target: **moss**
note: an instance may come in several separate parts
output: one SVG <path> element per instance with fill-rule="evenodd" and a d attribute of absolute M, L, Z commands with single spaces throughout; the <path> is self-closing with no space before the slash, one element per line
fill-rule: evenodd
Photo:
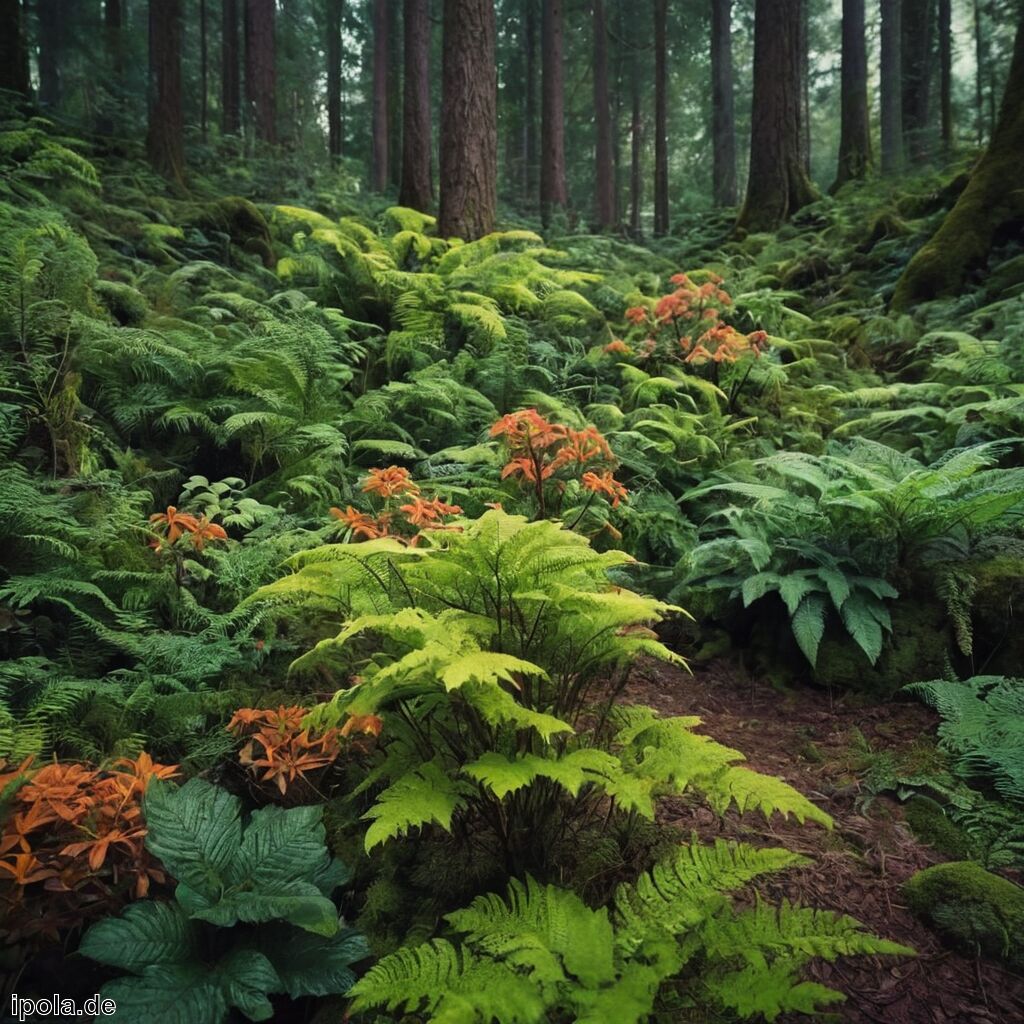
<path fill-rule="evenodd" d="M 704 641 L 696 652 L 691 656 L 691 660 L 696 663 L 705 663 L 724 656 L 730 653 L 732 649 L 732 643 L 729 634 L 723 630 L 714 630 L 711 636 Z"/>
<path fill-rule="evenodd" d="M 906 821 L 916 838 L 921 842 L 942 854 L 959 859 L 970 857 L 973 851 L 973 845 L 968 834 L 961 828 L 948 818 L 940 805 L 925 797 L 915 796 L 907 802 L 904 809 Z"/>
<path fill-rule="evenodd" d="M 896 211 L 886 209 L 875 218 L 867 235 L 860 247 L 860 251 L 869 252 L 881 241 L 906 237 L 910 232 L 909 227 Z"/>
<path fill-rule="evenodd" d="M 148 312 L 148 306 L 145 298 L 139 291 L 127 284 L 112 281 L 100 280 L 94 284 L 94 292 L 100 303 L 121 326 L 137 326 L 143 322 Z"/>
<path fill-rule="evenodd" d="M 1014 611 L 1024 606 L 1024 559 L 1009 554 L 970 565 L 968 569 L 976 584 L 971 607 L 971 618 L 974 634 L 976 654 L 985 660 L 991 673 L 1017 674 L 1024 659 L 1024 631 Z"/>
<path fill-rule="evenodd" d="M 968 951 L 979 950 L 986 955 L 1003 960 L 1014 969 L 1024 968 L 1024 888 L 988 871 L 973 861 L 958 861 L 933 866 L 917 873 L 905 885 L 904 892 L 914 913 L 931 925 L 950 943 Z"/>

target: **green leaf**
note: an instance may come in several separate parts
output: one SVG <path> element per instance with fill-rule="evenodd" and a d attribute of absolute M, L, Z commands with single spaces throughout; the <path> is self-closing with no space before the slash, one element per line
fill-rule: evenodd
<path fill-rule="evenodd" d="M 744 579 L 741 590 L 744 607 L 748 607 L 771 590 L 778 588 L 782 580 L 778 574 L 770 572 L 760 572 Z"/>
<path fill-rule="evenodd" d="M 873 666 L 881 654 L 883 643 L 883 628 L 873 613 L 868 601 L 878 604 L 873 599 L 866 598 L 863 593 L 858 591 L 853 594 L 842 607 L 841 614 L 845 627 L 850 635 L 862 650 Z"/>
<path fill-rule="evenodd" d="M 201 779 L 195 778 L 180 786 L 153 778 L 147 790 L 143 805 L 148 831 L 145 845 L 163 864 L 171 875 L 199 893 L 212 896 L 222 890 L 224 877 L 241 844 L 240 801 L 228 792 Z"/>
<path fill-rule="evenodd" d="M 208 972 L 195 962 L 187 965 L 158 965 L 146 968 L 139 977 L 128 977 L 112 981 L 103 986 L 102 995 L 115 1001 L 117 1007 L 116 1016 L 118 1024 L 221 1024 L 227 1016 L 229 1007 L 221 989 Z"/>
<path fill-rule="evenodd" d="M 779 588 L 779 592 L 786 606 L 790 616 L 794 616 L 798 607 L 803 599 L 809 594 L 822 589 L 822 583 L 811 573 L 798 572 L 784 578 Z"/>
<path fill-rule="evenodd" d="M 447 690 L 457 689 L 472 680 L 491 685 L 496 685 L 501 681 L 507 682 L 519 689 L 520 685 L 515 674 L 531 676 L 547 677 L 547 673 L 538 666 L 528 661 L 506 654 L 477 651 L 452 660 L 442 673 L 441 678 Z"/>
<path fill-rule="evenodd" d="M 282 920 L 319 935 L 331 936 L 337 928 L 337 911 L 332 901 L 323 896 L 315 884 L 298 880 L 292 880 L 274 885 L 266 891 L 228 891 L 221 898 L 206 905 L 193 903 L 187 907 L 191 917 L 223 927 L 229 927 L 239 922 L 254 923 Z"/>
<path fill-rule="evenodd" d="M 197 949 L 198 937 L 196 927 L 176 904 L 146 900 L 130 904 L 119 917 L 105 918 L 92 925 L 83 937 L 79 946 L 79 952 L 103 964 L 137 972 L 148 965 L 169 964 L 184 964 L 194 956 Z"/>
<path fill-rule="evenodd" d="M 356 981 L 352 965 L 366 959 L 370 953 L 365 937 L 353 928 L 341 927 L 339 921 L 339 927 L 333 936 L 326 937 L 295 929 L 272 927 L 259 930 L 256 946 L 271 962 L 287 993 L 292 998 L 345 994 Z"/>
<path fill-rule="evenodd" d="M 228 1005 L 236 1007 L 249 1019 L 255 1021 L 269 1020 L 273 1015 L 274 1009 L 266 993 L 278 991 L 281 986 L 281 981 L 268 958 L 256 950 L 236 949 L 227 954 L 217 965 L 214 975 Z"/>
<path fill-rule="evenodd" d="M 271 805 L 254 812 L 244 833 L 239 850 L 229 870 L 229 878 L 234 885 L 248 880 L 257 889 L 268 889 L 283 882 L 300 879 L 310 881 L 326 868 L 328 859 L 321 807 L 317 804 L 286 809 Z"/>
<path fill-rule="evenodd" d="M 825 630 L 826 605 L 824 595 L 816 592 L 806 596 L 800 604 L 792 618 L 791 623 L 794 636 L 801 650 L 813 667 L 816 663 L 818 649 Z"/>

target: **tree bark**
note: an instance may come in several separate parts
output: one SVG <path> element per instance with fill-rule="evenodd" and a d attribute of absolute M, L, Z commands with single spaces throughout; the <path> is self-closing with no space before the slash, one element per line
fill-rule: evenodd
<path fill-rule="evenodd" d="M 948 155 L 951 151 L 953 143 L 952 101 L 952 75 L 951 0 L 938 0 L 938 23 L 940 62 L 940 91 L 941 137 L 943 152 Z"/>
<path fill-rule="evenodd" d="M 240 47 L 239 40 L 239 23 L 238 0 L 222 0 L 221 78 L 221 129 L 223 134 L 236 134 L 240 131 L 241 123 Z"/>
<path fill-rule="evenodd" d="M 655 93 L 655 157 L 654 180 L 654 215 L 653 232 L 656 237 L 667 235 L 669 228 L 667 118 L 667 0 L 654 0 Z"/>
<path fill-rule="evenodd" d="M 737 199 L 736 150 L 731 24 L 731 0 L 711 0 L 711 58 L 712 104 L 713 180 L 713 199 L 716 206 L 736 206 Z"/>
<path fill-rule="evenodd" d="M 542 55 L 541 167 L 540 186 L 540 201 L 542 224 L 548 226 L 554 208 L 566 209 L 568 202 L 565 166 L 564 134 L 563 31 L 562 0 L 543 0 Z"/>
<path fill-rule="evenodd" d="M 751 147 L 748 189 L 737 227 L 746 231 L 769 231 L 777 228 L 796 211 L 817 197 L 807 174 L 801 150 L 800 51 L 801 0 L 756 0 Z"/>
<path fill-rule="evenodd" d="M 926 162 L 929 156 L 929 114 L 931 77 L 932 25 L 932 0 L 902 0 L 902 111 L 905 152 L 914 164 Z"/>
<path fill-rule="evenodd" d="M 342 46 L 341 35 L 344 0 L 327 0 L 325 54 L 326 64 L 328 133 L 328 153 L 332 162 L 336 163 L 341 159 L 343 148 L 343 131 L 341 105 L 342 57 Z"/>
<path fill-rule="evenodd" d="M 871 163 L 871 146 L 868 107 L 867 66 L 867 55 L 865 35 L 865 0 L 842 0 L 841 131 L 837 175 L 832 191 L 835 191 L 848 181 L 863 179 Z"/>
<path fill-rule="evenodd" d="M 881 23 L 880 34 L 880 110 L 881 132 L 881 169 L 884 174 L 893 175 L 902 171 L 904 150 L 903 143 L 901 79 L 901 0 L 880 0 Z"/>
<path fill-rule="evenodd" d="M 208 100 L 208 45 L 206 0 L 200 0 L 199 4 L 200 50 L 200 118 L 201 138 L 205 142 L 207 138 Z"/>
<path fill-rule="evenodd" d="M 909 310 L 918 302 L 954 293 L 961 287 L 970 272 L 983 268 L 993 246 L 1003 232 L 1019 233 L 1024 222 L 1024 190 L 1007 186 L 1018 181 L 1024 156 L 1024 17 L 1023 13 L 1017 31 L 1013 57 L 995 131 L 987 150 L 973 171 L 969 182 L 931 240 L 916 253 L 899 280 L 892 302 L 894 310 Z"/>
<path fill-rule="evenodd" d="M 245 59 L 247 100 L 252 110 L 256 140 L 272 145 L 277 142 L 276 116 L 275 0 L 246 0 L 245 13 L 246 45 Z"/>
<path fill-rule="evenodd" d="M 39 28 L 38 51 L 37 62 L 39 77 L 39 90 L 38 97 L 41 107 L 54 109 L 59 106 L 61 98 L 61 60 L 60 53 L 63 41 L 62 22 L 64 17 L 60 10 L 59 0 L 37 0 L 36 6 Z"/>
<path fill-rule="evenodd" d="M 536 91 L 536 36 L 537 32 L 536 19 L 536 0 L 523 0 L 524 43 L 526 51 L 526 73 L 524 101 L 523 160 L 524 165 L 523 188 L 523 195 L 532 201 L 539 187 L 537 110 Z"/>
<path fill-rule="evenodd" d="M 422 211 L 429 209 L 433 203 L 433 191 L 431 169 L 431 125 L 429 60 L 431 33 L 429 0 L 404 0 L 404 83 L 402 149 L 402 177 L 398 203 Z"/>
<path fill-rule="evenodd" d="M 31 91 L 25 23 L 20 0 L 0 0 L 0 88 L 16 92 L 28 97 Z"/>
<path fill-rule="evenodd" d="M 373 40 L 372 105 L 372 159 L 371 180 L 373 191 L 383 192 L 388 188 L 389 176 L 388 60 L 390 54 L 387 33 L 388 23 L 387 0 L 373 0 L 373 20 L 372 24 Z"/>
<path fill-rule="evenodd" d="M 608 38 L 604 0 L 593 0 L 593 93 L 595 113 L 595 199 L 596 225 L 599 230 L 611 228 L 615 222 L 615 199 L 611 112 L 609 97 L 608 68 Z"/>
<path fill-rule="evenodd" d="M 388 49 L 387 72 L 388 144 L 388 182 L 397 190 L 401 183 L 402 121 L 401 99 L 402 51 L 402 35 L 399 16 L 401 5 L 395 0 L 387 0 L 387 40 Z"/>
<path fill-rule="evenodd" d="M 805 172 L 810 179 L 811 173 L 811 150 L 812 146 L 810 116 L 810 74 L 809 9 L 811 0 L 802 0 L 800 18 L 799 41 L 799 114 L 801 129 L 800 140 L 801 156 Z"/>
<path fill-rule="evenodd" d="M 634 240 L 641 240 L 642 177 L 641 168 L 642 146 L 642 127 L 639 59 L 634 53 L 632 62 L 631 85 L 632 112 L 631 119 L 631 156 L 630 179 L 630 233 Z"/>
<path fill-rule="evenodd" d="M 973 4 L 976 68 L 975 82 L 976 120 L 977 140 L 979 147 L 983 144 L 985 133 L 984 84 L 984 73 L 987 62 L 986 49 L 982 23 L 981 0 L 974 0 Z"/>
<path fill-rule="evenodd" d="M 497 87 L 495 61 L 496 26 L 493 0 L 444 0 L 439 234 L 473 240 L 494 230 L 497 203 Z"/>
<path fill-rule="evenodd" d="M 147 153 L 150 163 L 157 172 L 179 185 L 184 183 L 184 123 L 182 105 L 181 76 L 181 0 L 149 0 L 148 15 L 150 74 L 153 102 L 150 110 L 147 140 Z"/>

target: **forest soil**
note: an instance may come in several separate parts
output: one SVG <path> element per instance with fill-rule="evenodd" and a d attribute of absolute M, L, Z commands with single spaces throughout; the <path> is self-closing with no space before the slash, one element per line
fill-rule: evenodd
<path fill-rule="evenodd" d="M 902 884 L 918 870 L 947 859 L 918 841 L 905 822 L 901 803 L 884 795 L 871 798 L 863 780 L 873 754 L 912 755 L 934 737 L 937 718 L 928 708 L 912 703 L 871 704 L 858 697 L 810 688 L 780 691 L 764 680 L 753 680 L 737 665 L 719 661 L 689 673 L 659 663 L 645 662 L 633 673 L 622 701 L 649 705 L 665 715 L 700 715 L 702 731 L 745 754 L 749 767 L 785 779 L 835 818 L 834 831 L 776 816 L 767 824 L 760 815 L 728 813 L 723 820 L 709 810 L 682 798 L 662 801 L 661 821 L 709 841 L 721 837 L 765 845 L 781 845 L 814 859 L 812 865 L 771 877 L 758 887 L 765 898 L 830 909 L 856 917 L 873 932 L 916 949 L 916 958 L 856 957 L 812 965 L 807 975 L 846 994 L 833 1019 L 869 1024 L 1019 1024 L 1024 1021 L 1024 978 L 1001 967 L 945 948 L 936 934 L 910 914 L 902 894 Z M 808 1018 L 797 1015 L 779 1019 L 794 1023 Z"/>

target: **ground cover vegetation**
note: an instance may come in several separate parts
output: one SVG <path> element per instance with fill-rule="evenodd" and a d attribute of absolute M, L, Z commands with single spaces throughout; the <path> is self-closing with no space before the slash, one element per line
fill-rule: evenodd
<path fill-rule="evenodd" d="M 1024 835 L 1024 526 L 1024 211 L 1015 195 L 977 212 L 993 172 L 1023 154 L 1024 31 L 1013 3 L 974 9 L 976 102 L 949 60 L 950 3 L 919 4 L 937 23 L 936 117 L 918 116 L 913 32 L 903 31 L 903 130 L 893 156 L 890 4 L 880 4 L 883 168 L 872 168 L 866 105 L 865 5 L 759 1 L 729 29 L 730 3 L 691 5 L 711 43 L 711 67 L 684 33 L 666 70 L 666 41 L 681 14 L 652 3 L 653 41 L 630 40 L 624 4 L 446 2 L 431 4 L 224 3 L 208 5 L 83 3 L 62 18 L 49 4 L 0 6 L 12 42 L 0 102 L 0 949 L 5 996 L 103 991 L 122 1020 L 199 1024 L 241 1020 L 540 1024 L 869 1018 L 847 1003 L 840 957 L 895 969 L 917 955 L 905 938 L 826 899 L 803 902 L 796 878 L 849 833 L 813 792 L 745 763 L 743 744 L 718 740 L 687 693 L 695 673 L 739 673 L 784 702 L 807 694 L 933 725 L 913 749 L 867 742 L 843 754 L 856 778 L 858 814 L 896 817 L 931 858 L 901 894 L 906 907 L 956 951 L 1002 966 L 1021 999 Z M 566 160 L 582 101 L 551 70 L 578 68 L 594 79 L 595 165 Z M 431 52 L 444 48 L 439 204 L 432 194 Z M 753 126 L 734 114 L 732 47 L 753 51 Z M 715 130 L 675 153 L 668 182 L 667 126 L 708 116 Z M 104 73 L 90 77 L 73 26 L 105 31 Z M 503 77 L 495 100 L 465 68 L 498 55 Z M 309 83 L 301 45 L 325 42 L 326 82 Z M 152 84 L 148 115 L 131 56 L 148 39 Z M 737 191 L 736 137 L 752 136 L 746 202 Z M 619 189 L 617 148 L 628 126 L 634 147 L 630 187 Z M 656 95 L 652 154 L 638 122 L 645 89 Z M 822 58 L 842 18 L 842 85 Z M 710 112 L 692 100 L 693 83 L 711 72 L 717 84 Z M 589 52 L 563 34 L 562 18 L 586 23 Z M 974 218 L 961 260 L 951 239 L 965 215 Z M 532 60 L 543 42 L 544 87 L 538 106 Z M 656 186 L 649 212 L 640 184 L 650 161 Z M 645 678 L 664 681 L 652 700 L 636 699 Z M 831 114 L 800 104 L 812 84 Z M 246 106 L 238 101 L 244 20 Z M 799 150 L 810 122 L 816 162 Z M 288 139 L 281 105 L 294 84 Z M 146 121 L 146 153 L 130 137 Z"/>

